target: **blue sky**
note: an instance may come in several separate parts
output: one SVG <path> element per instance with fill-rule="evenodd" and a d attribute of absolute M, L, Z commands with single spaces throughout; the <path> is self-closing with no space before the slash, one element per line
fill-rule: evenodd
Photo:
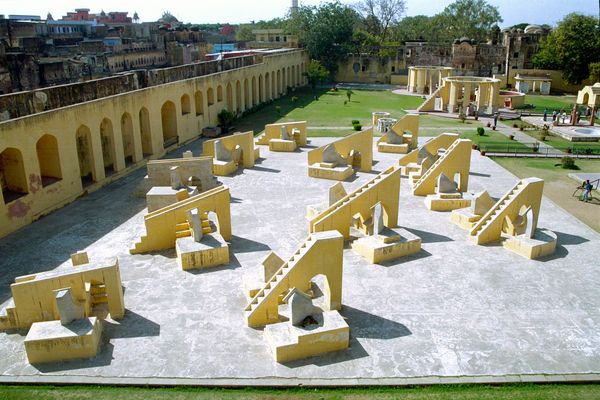
<path fill-rule="evenodd" d="M 181 20 L 187 22 L 207 23 L 212 22 L 224 22 L 237 23 L 283 16 L 291 4 L 291 0 L 258 0 L 257 2 L 237 0 L 204 0 L 167 2 L 154 0 L 141 1 L 135 0 L 124 2 L 120 0 L 85 1 L 81 0 L 58 0 L 48 1 L 32 0 L 28 1 L 18 0 L 0 0 L 0 14 L 29 14 L 45 16 L 49 10 L 56 19 L 68 11 L 77 8 L 90 8 L 92 12 L 109 11 L 129 11 L 131 15 L 136 10 L 144 22 L 158 19 L 164 10 L 168 10 Z M 555 24 L 567 14 L 571 12 L 578 12 L 598 16 L 598 0 L 488 0 L 488 2 L 498 7 L 504 19 L 502 27 L 524 22 L 540 24 L 544 23 Z M 439 12 L 453 0 L 407 0 L 407 15 L 432 15 Z M 321 0 L 300 0 L 301 4 L 319 4 Z M 341 1 L 347 4 L 352 4 L 356 1 Z"/>

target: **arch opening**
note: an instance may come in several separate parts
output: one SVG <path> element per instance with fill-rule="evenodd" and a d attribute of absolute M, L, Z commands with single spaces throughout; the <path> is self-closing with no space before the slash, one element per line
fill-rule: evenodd
<path fill-rule="evenodd" d="M 43 188 L 47 186 L 62 180 L 62 175 L 57 138 L 47 133 L 40 138 L 36 144 L 36 149 L 42 183 Z"/>
<path fill-rule="evenodd" d="M 97 181 L 97 177 L 94 170 L 94 160 L 92 142 L 90 129 L 86 125 L 81 125 L 76 132 L 76 143 L 80 175 L 82 187 L 86 187 Z"/>
<path fill-rule="evenodd" d="M 186 115 L 191 113 L 191 108 L 190 99 L 189 95 L 185 94 L 183 95 L 182 95 L 180 100 L 181 104 L 181 113 L 182 115 Z"/>
<path fill-rule="evenodd" d="M 122 115 L 121 120 L 122 143 L 123 147 L 123 153 L 125 161 L 125 165 L 128 166 L 134 164 L 136 160 L 135 157 L 135 149 L 133 127 L 133 122 L 130 114 L 126 112 Z"/>
<path fill-rule="evenodd" d="M 152 145 L 152 141 L 151 128 L 149 114 L 148 110 L 144 107 L 142 107 L 139 112 L 139 119 L 141 138 L 143 157 L 145 158 L 150 156 L 153 154 Z"/>
<path fill-rule="evenodd" d="M 116 172 L 115 159 L 116 161 L 114 134 L 113 130 L 112 123 L 108 118 L 104 118 L 100 125 L 101 140 L 103 160 L 103 164 L 105 171 L 105 176 L 109 176 Z"/>
<path fill-rule="evenodd" d="M 166 101 L 161 108 L 161 119 L 163 135 L 163 143 L 164 149 L 174 144 L 178 143 L 177 124 L 177 119 L 175 105 L 172 101 Z"/>
<path fill-rule="evenodd" d="M 0 155 L 0 185 L 2 190 L 2 194 L 5 204 L 12 202 L 28 194 L 28 188 L 27 181 L 22 154 L 17 148 L 6 148 Z"/>
<path fill-rule="evenodd" d="M 207 102 L 208 106 L 210 106 L 214 104 L 214 90 L 211 88 L 210 87 L 207 91 Z"/>
<path fill-rule="evenodd" d="M 196 116 L 199 116 L 204 114 L 203 95 L 201 91 L 197 91 L 195 94 L 195 108 Z"/>

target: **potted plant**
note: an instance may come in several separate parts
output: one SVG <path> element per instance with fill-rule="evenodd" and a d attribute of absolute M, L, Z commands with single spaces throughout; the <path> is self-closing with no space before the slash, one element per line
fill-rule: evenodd
<path fill-rule="evenodd" d="M 514 140 L 514 135 L 510 134 L 509 133 L 509 137 L 508 135 L 510 141 Z"/>
<path fill-rule="evenodd" d="M 489 128 L 491 127 L 491 122 L 487 122 L 486 126 Z"/>
<path fill-rule="evenodd" d="M 518 128 L 519 127 L 517 123 L 513 123 L 512 127 L 513 125 L 513 128 Z"/>
<path fill-rule="evenodd" d="M 496 126 L 494 126 L 496 125 L 492 126 L 492 130 L 495 131 L 496 130 Z"/>
<path fill-rule="evenodd" d="M 539 142 L 535 142 L 533 145 L 532 150 L 535 154 L 536 153 L 539 151 Z"/>

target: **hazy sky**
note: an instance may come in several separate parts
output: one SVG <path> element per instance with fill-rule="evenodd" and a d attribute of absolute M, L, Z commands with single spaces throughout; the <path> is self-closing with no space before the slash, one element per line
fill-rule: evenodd
<path fill-rule="evenodd" d="M 181 21 L 199 23 L 222 22 L 239 23 L 254 20 L 268 19 L 285 15 L 292 0 L 262 0 L 256 1 L 228 0 L 164 1 L 150 0 L 144 1 L 132 0 L 128 1 L 116 0 L 89 1 L 81 0 L 52 0 L 43 2 L 39 0 L 0 0 L 0 14 L 16 14 L 41 15 L 43 19 L 49 11 L 55 19 L 76 8 L 90 8 L 91 12 L 110 11 L 129 11 L 131 16 L 136 10 L 142 21 L 155 21 L 167 9 Z M 570 12 L 580 12 L 596 16 L 598 15 L 598 0 L 488 0 L 488 2 L 498 7 L 504 19 L 502 27 L 524 22 L 541 24 L 543 23 L 554 24 Z M 453 0 L 406 0 L 407 8 L 407 15 L 432 15 L 439 12 Z M 322 0 L 300 0 L 300 4 L 308 5 L 319 4 Z M 352 4 L 356 1 L 342 0 L 343 3 Z"/>

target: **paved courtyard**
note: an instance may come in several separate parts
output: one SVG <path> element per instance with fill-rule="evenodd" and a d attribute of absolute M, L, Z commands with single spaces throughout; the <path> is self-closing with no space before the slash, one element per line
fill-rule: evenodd
<path fill-rule="evenodd" d="M 338 383 L 353 384 L 387 382 L 410 377 L 465 377 L 600 373 L 600 235 L 545 198 L 538 226 L 556 231 L 560 242 L 555 256 L 531 262 L 496 245 L 478 246 L 466 241 L 467 232 L 450 223 L 450 214 L 427 211 L 422 198 L 412 197 L 407 180 L 402 180 L 399 224 L 424 240 L 421 254 L 384 265 L 371 265 L 347 248 L 344 254 L 343 313 L 351 329 L 350 350 L 285 364 L 276 363 L 268 350 L 262 331 L 246 327 L 243 311 L 245 299 L 241 289 L 243 275 L 260 267 L 260 261 L 271 249 L 287 260 L 308 234 L 305 206 L 325 201 L 331 182 L 307 177 L 305 149 L 295 153 L 271 153 L 262 145 L 263 160 L 253 169 L 220 180 L 231 188 L 233 235 L 230 265 L 200 272 L 185 272 L 177 268 L 174 251 L 132 256 L 127 251 L 143 232 L 144 200 L 133 195 L 146 170 L 142 169 L 0 240 L 0 304 L 9 302 L 9 286 L 16 276 L 56 268 L 71 268 L 68 255 L 84 248 L 95 261 L 118 256 L 125 290 L 126 316 L 121 321 L 106 321 L 101 352 L 95 359 L 37 366 L 28 365 L 23 345 L 24 333 L 0 333 L 0 382 L 83 382 L 235 384 Z M 501 197 L 518 179 L 492 161 L 473 152 L 470 182 L 470 191 L 488 190 L 493 197 Z M 361 173 L 345 186 L 350 191 L 398 160 L 397 155 L 375 153 L 374 173 Z M 191 148 L 198 155 L 199 141 L 176 152 Z M 320 145 L 332 139 L 316 138 L 311 144 Z"/>

